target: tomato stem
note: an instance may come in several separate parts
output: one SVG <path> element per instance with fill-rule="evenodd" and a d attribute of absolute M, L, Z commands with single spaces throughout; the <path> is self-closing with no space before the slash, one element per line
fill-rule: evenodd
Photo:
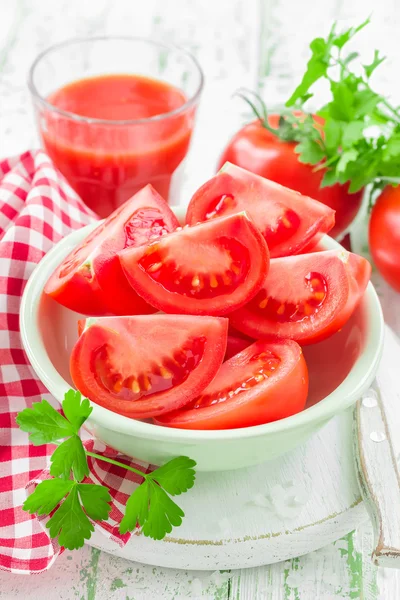
<path fill-rule="evenodd" d="M 257 93 L 252 91 L 245 88 L 242 88 L 234 93 L 234 96 L 238 96 L 248 104 L 252 110 L 262 126 L 273 134 L 279 136 L 279 130 L 274 128 L 269 125 L 268 120 L 268 115 L 266 106 L 263 100 Z M 248 98 L 249 94 L 254 96 L 259 104 L 261 111 L 257 108 L 254 102 Z"/>
<path fill-rule="evenodd" d="M 146 479 L 146 474 L 139 470 L 123 463 L 101 455 L 88 451 L 85 450 L 86 455 L 97 459 L 102 461 L 107 462 L 133 472 L 138 475 Z"/>

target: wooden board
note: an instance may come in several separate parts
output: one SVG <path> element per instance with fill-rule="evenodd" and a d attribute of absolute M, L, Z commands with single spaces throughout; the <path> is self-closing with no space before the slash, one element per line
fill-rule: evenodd
<path fill-rule="evenodd" d="M 277 562 L 311 552 L 328 544 L 356 528 L 367 518 L 361 499 L 356 479 L 352 451 L 352 412 L 347 411 L 330 422 L 305 445 L 277 459 L 252 468 L 229 472 L 197 474 L 195 488 L 180 500 L 186 516 L 182 526 L 162 541 L 155 541 L 140 535 L 135 537 L 122 549 L 104 539 L 101 533 L 90 539 L 90 544 L 123 557 L 153 565 L 183 569 L 226 569 L 250 567 Z"/>

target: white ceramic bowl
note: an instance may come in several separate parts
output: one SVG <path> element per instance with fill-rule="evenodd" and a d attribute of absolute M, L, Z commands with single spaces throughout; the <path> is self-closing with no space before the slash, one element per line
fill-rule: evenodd
<path fill-rule="evenodd" d="M 209 471 L 234 469 L 259 463 L 276 457 L 303 442 L 335 415 L 351 406 L 369 386 L 374 378 L 382 352 L 384 324 L 380 304 L 373 286 L 369 284 L 362 303 L 346 326 L 328 340 L 304 349 L 309 366 L 311 390 L 306 409 L 299 414 L 272 423 L 241 429 L 217 431 L 195 431 L 167 428 L 127 418 L 94 404 L 87 428 L 93 435 L 124 454 L 159 465 L 176 456 L 186 455 L 196 460 L 198 470 Z M 72 233 L 57 244 L 40 262 L 26 286 L 22 300 L 20 318 L 22 340 L 29 359 L 38 376 L 54 397 L 61 402 L 66 391 L 73 386 L 69 371 L 69 355 L 77 337 L 77 320 L 82 316 L 63 307 L 43 293 L 43 288 L 53 270 L 64 258 L 96 225 L 91 225 Z M 326 235 L 322 244 L 327 250 L 341 247 Z M 351 357 L 350 367 L 344 357 Z M 312 385 L 318 380 L 318 391 Z"/>

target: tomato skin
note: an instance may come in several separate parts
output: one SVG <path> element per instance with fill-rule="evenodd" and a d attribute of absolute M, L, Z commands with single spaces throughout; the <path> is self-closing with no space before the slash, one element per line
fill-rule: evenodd
<path fill-rule="evenodd" d="M 245 210 L 253 220 L 267 242 L 271 258 L 302 253 L 306 247 L 317 244 L 323 234 L 329 232 L 335 223 L 335 212 L 314 199 L 303 196 L 298 192 L 283 186 L 230 163 L 225 163 L 220 172 L 200 187 L 191 198 L 187 211 L 186 220 L 187 224 L 195 224 L 202 221 L 210 221 L 218 216 L 226 216 Z"/>
<path fill-rule="evenodd" d="M 237 329 L 254 338 L 277 339 L 293 339 L 302 345 L 312 344 L 325 339 L 340 329 L 347 321 L 360 301 L 370 278 L 371 268 L 367 260 L 357 255 L 341 250 L 333 250 L 309 254 L 272 259 L 269 272 L 261 290 L 250 303 L 230 315 L 230 322 Z M 311 272 L 313 279 L 321 275 L 327 288 L 318 308 L 309 315 L 305 313 L 298 320 L 287 317 L 278 318 L 276 308 L 285 307 L 284 313 L 290 307 L 289 314 L 294 312 L 302 302 L 313 302 L 313 294 L 306 283 L 306 279 Z M 271 303 L 275 303 L 275 307 L 271 315 Z"/>
<path fill-rule="evenodd" d="M 166 313 L 222 316 L 245 304 L 259 289 L 269 269 L 269 252 L 263 236 L 245 212 L 225 217 L 221 217 L 180 230 L 164 236 L 158 241 L 145 247 L 126 249 L 118 254 L 125 274 L 130 284 L 149 304 Z M 200 296 L 192 283 L 199 277 L 201 281 L 200 295 L 207 290 L 208 297 Z M 230 244 L 238 245 L 237 254 L 234 260 Z M 225 285 L 222 274 L 227 274 L 230 282 Z M 156 279 L 157 273 L 161 273 L 161 279 Z M 148 264 L 143 261 L 154 261 L 154 264 Z M 234 269 L 238 269 L 239 275 L 235 275 Z"/>
<path fill-rule="evenodd" d="M 53 286 L 52 278 L 56 276 L 56 271 L 52 276 L 47 283 L 44 289 L 45 293 L 54 298 L 57 302 L 70 309 L 79 313 L 96 316 L 111 314 L 105 302 L 103 291 L 93 270 L 91 265 L 86 269 L 78 269 L 66 283 L 58 287 L 56 281 Z"/>
<path fill-rule="evenodd" d="M 159 315 L 92 318 L 79 326 L 82 332 L 72 351 L 70 359 L 70 370 L 73 381 L 78 390 L 93 402 L 116 413 L 132 418 L 150 418 L 181 407 L 196 397 L 213 379 L 222 363 L 226 348 L 228 320 L 223 318 L 174 315 Z M 198 339 L 202 340 L 201 353 L 196 356 L 190 349 Z M 147 376 L 147 383 L 143 384 L 143 376 Z M 135 389 L 132 385 L 134 381 L 139 386 Z M 186 343 L 192 344 L 187 350 Z M 184 376 L 179 375 L 184 368 Z M 163 372 L 159 368 L 169 369 Z"/>
<path fill-rule="evenodd" d="M 229 162 L 290 188 L 321 202 L 336 211 L 335 220 L 335 225 L 330 232 L 331 237 L 340 237 L 354 219 L 360 207 L 363 194 L 362 190 L 353 194 L 348 193 L 348 184 L 319 188 L 325 171 L 314 171 L 314 166 L 299 162 L 295 150 L 296 142 L 284 142 L 261 125 L 260 121 L 256 120 L 240 129 L 231 140 L 220 158 L 218 169 L 222 167 L 225 162 Z M 280 115 L 272 114 L 268 120 L 272 127 L 277 128 Z"/>
<path fill-rule="evenodd" d="M 127 246 L 146 243 L 150 236 L 158 237 L 165 231 L 173 231 L 178 227 L 179 222 L 167 204 L 149 184 L 115 211 L 83 240 L 81 244 L 68 255 L 51 276 L 45 287 L 45 292 L 66 307 L 84 314 L 98 316 L 113 314 L 121 315 L 130 314 L 148 314 L 154 312 L 154 308 L 137 295 L 128 283 L 123 273 L 116 253 Z"/>
<path fill-rule="evenodd" d="M 374 262 L 383 278 L 397 291 L 400 292 L 400 188 L 396 187 L 388 186 L 383 190 L 372 210 L 369 225 L 369 242 L 371 254 Z"/>
<path fill-rule="evenodd" d="M 230 382 L 236 387 L 235 374 L 243 364 L 251 365 L 251 357 L 266 351 L 270 351 L 280 358 L 282 362 L 275 372 L 262 382 L 232 398 L 205 407 L 195 408 L 188 407 L 164 415 L 156 419 L 156 423 L 170 427 L 202 430 L 240 428 L 263 424 L 290 416 L 304 409 L 308 392 L 308 372 L 301 348 L 296 342 L 289 340 L 278 342 L 268 342 L 258 341 L 224 363 L 215 378 L 201 394 L 215 394 L 220 388 L 224 389 Z"/>
<path fill-rule="evenodd" d="M 227 346 L 225 354 L 224 361 L 228 360 L 246 348 L 253 343 L 253 340 L 249 340 L 242 337 L 231 335 L 228 334 L 227 342 Z"/>

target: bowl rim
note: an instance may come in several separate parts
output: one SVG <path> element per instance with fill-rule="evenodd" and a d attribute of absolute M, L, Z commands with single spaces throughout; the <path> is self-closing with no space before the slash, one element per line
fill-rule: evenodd
<path fill-rule="evenodd" d="M 369 333 L 363 349 L 348 375 L 334 391 L 314 405 L 294 415 L 274 422 L 238 429 L 214 430 L 190 430 L 165 427 L 132 419 L 111 411 L 92 402 L 93 410 L 89 418 L 90 424 L 132 436 L 172 442 L 193 443 L 250 438 L 286 431 L 327 420 L 350 406 L 358 400 L 367 386 L 373 381 L 383 351 L 384 331 L 384 321 L 381 307 L 376 291 L 370 281 L 364 296 L 366 303 L 365 316 Z M 71 249 L 71 243 L 77 244 L 100 223 L 98 221 L 70 233 L 56 244 L 39 263 L 31 275 L 23 293 L 20 309 L 20 329 L 23 345 L 33 369 L 50 393 L 59 401 L 70 387 L 50 361 L 38 328 L 38 313 L 44 286 L 54 269 Z M 327 249 L 339 249 L 343 246 L 328 236 L 324 236 L 322 243 Z M 180 214 L 182 207 L 174 207 L 175 212 Z"/>

